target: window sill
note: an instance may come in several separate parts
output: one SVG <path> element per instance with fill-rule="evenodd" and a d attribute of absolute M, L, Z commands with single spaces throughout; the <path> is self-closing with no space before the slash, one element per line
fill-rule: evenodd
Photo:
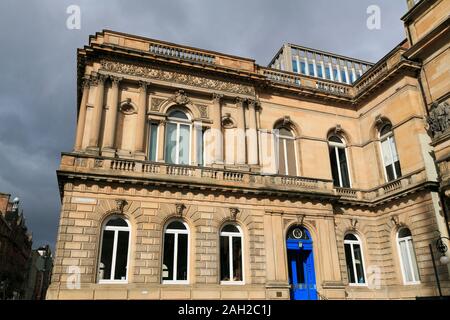
<path fill-rule="evenodd" d="M 98 284 L 128 284 L 128 280 L 99 280 Z"/>
<path fill-rule="evenodd" d="M 368 284 L 366 283 L 349 283 L 348 285 L 352 287 L 368 287 Z"/>
<path fill-rule="evenodd" d="M 245 285 L 245 282 L 243 281 L 220 281 L 220 285 L 232 286 L 235 285 L 240 286 Z"/>
<path fill-rule="evenodd" d="M 413 282 L 404 282 L 403 285 L 408 286 L 420 285 L 422 283 L 419 281 L 415 281 Z"/>
<path fill-rule="evenodd" d="M 190 283 L 187 280 L 183 281 L 179 280 L 181 281 L 173 280 L 163 280 L 162 283 L 164 285 L 186 285 Z"/>

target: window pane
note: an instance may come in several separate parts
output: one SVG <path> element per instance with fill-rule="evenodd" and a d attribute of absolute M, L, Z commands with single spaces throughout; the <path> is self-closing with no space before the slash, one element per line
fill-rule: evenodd
<path fill-rule="evenodd" d="M 182 119 L 184 120 L 188 120 L 188 119 L 187 115 L 184 112 L 177 110 L 174 111 L 169 114 L 169 117 Z"/>
<path fill-rule="evenodd" d="M 314 65 L 311 63 L 310 62 L 308 66 L 309 68 L 309 74 L 310 76 L 314 76 Z"/>
<path fill-rule="evenodd" d="M 202 128 L 200 127 L 201 128 L 196 128 L 197 132 L 196 131 L 197 135 L 196 134 L 197 139 L 196 144 L 197 148 L 196 153 L 197 151 L 197 160 L 199 165 L 203 165 L 204 164 L 203 159 L 204 150 L 203 137 L 204 134 Z"/>
<path fill-rule="evenodd" d="M 174 255 L 174 234 L 170 234 L 166 233 L 164 239 L 164 251 L 163 268 L 162 272 L 163 280 L 173 280 L 173 269 L 174 263 L 173 259 Z"/>
<path fill-rule="evenodd" d="M 284 139 L 279 138 L 278 141 L 279 141 L 278 146 L 278 163 L 279 169 L 278 167 L 279 173 L 279 174 L 284 175 L 286 175 L 285 153 Z"/>
<path fill-rule="evenodd" d="M 350 188 L 350 181 L 349 177 L 348 166 L 346 157 L 346 153 L 344 148 L 338 148 L 339 162 L 341 172 L 342 182 L 342 187 Z"/>
<path fill-rule="evenodd" d="M 166 162 L 168 163 L 172 163 L 172 164 L 176 163 L 176 152 L 177 130 L 177 125 L 173 123 L 168 123 L 167 126 L 165 142 L 166 142 L 166 148 L 165 152 Z"/>
<path fill-rule="evenodd" d="M 393 160 L 394 162 L 399 160 L 397 151 L 396 146 L 395 139 L 393 136 L 389 138 L 389 139 L 391 146 Z"/>
<path fill-rule="evenodd" d="M 339 79 L 338 70 L 335 68 L 333 68 L 333 73 L 334 81 L 338 81 Z"/>
<path fill-rule="evenodd" d="M 288 175 L 292 176 L 296 176 L 297 172 L 296 171 L 296 163 L 295 152 L 295 148 L 294 143 L 295 145 L 295 140 L 291 139 L 286 139 L 287 158 L 288 166 Z"/>
<path fill-rule="evenodd" d="M 355 276 L 353 270 L 353 263 L 352 259 L 351 248 L 350 244 L 345 244 L 344 246 L 345 250 L 345 254 L 346 260 L 347 270 L 349 283 L 355 283 Z"/>
<path fill-rule="evenodd" d="M 116 260 L 115 275 L 114 280 L 126 280 L 127 268 L 128 255 L 129 235 L 129 231 L 118 231 L 118 238 L 116 256 Z"/>
<path fill-rule="evenodd" d="M 329 147 L 330 161 L 332 173 L 333 182 L 335 186 L 340 186 L 339 176 L 337 162 L 335 150 L 335 147 L 331 147 L 333 146 Z"/>
<path fill-rule="evenodd" d="M 114 219 L 110 219 L 106 225 L 107 227 L 112 226 L 127 227 L 128 225 L 124 219 L 120 218 L 112 218 Z"/>
<path fill-rule="evenodd" d="M 112 257 L 113 249 L 114 235 L 114 231 L 106 231 L 106 229 L 103 233 L 102 244 L 101 254 L 101 258 L 99 274 L 99 279 L 104 279 L 108 280 L 111 279 L 111 271 Z"/>
<path fill-rule="evenodd" d="M 188 256 L 188 235 L 186 234 L 178 234 L 178 246 L 177 267 L 177 275 L 176 280 L 187 280 L 187 276 Z"/>
<path fill-rule="evenodd" d="M 317 67 L 317 76 L 321 78 L 323 78 L 323 73 L 321 64 L 318 64 Z"/>
<path fill-rule="evenodd" d="M 296 59 L 292 59 L 292 62 L 293 72 L 298 73 L 297 63 Z"/>
<path fill-rule="evenodd" d="M 230 280 L 229 267 L 229 253 L 230 255 L 229 248 L 229 237 L 227 236 L 221 236 L 220 239 L 220 260 L 221 280 L 224 281 L 228 281 Z"/>
<path fill-rule="evenodd" d="M 355 263 L 357 275 L 357 282 L 360 283 L 365 283 L 365 279 L 364 272 L 362 255 L 361 250 L 361 246 L 358 244 L 354 244 L 353 247 L 354 251 Z"/>
<path fill-rule="evenodd" d="M 415 252 L 413 245 L 413 241 L 410 239 L 408 239 L 407 244 L 411 258 L 412 266 L 412 274 L 414 278 L 414 281 L 419 281 L 419 276 L 418 269 Z"/>
<path fill-rule="evenodd" d="M 190 136 L 190 126 L 188 125 L 180 125 L 180 135 L 179 140 L 180 138 L 179 145 L 179 164 L 189 165 L 189 156 Z"/>
<path fill-rule="evenodd" d="M 302 74 L 306 74 L 306 66 L 305 62 L 300 62 L 300 71 Z"/>
<path fill-rule="evenodd" d="M 382 150 L 384 165 L 387 166 L 393 163 L 389 146 L 389 143 L 387 139 L 386 139 L 381 142 Z"/>
<path fill-rule="evenodd" d="M 405 279 L 406 282 L 410 282 L 414 280 L 413 279 L 411 271 L 411 267 L 409 263 L 409 260 L 406 245 L 407 247 L 406 241 L 404 240 L 400 241 L 399 242 L 400 250 L 401 260 L 403 267 Z"/>
<path fill-rule="evenodd" d="M 174 221 L 172 222 L 168 225 L 166 229 L 173 229 L 182 230 L 186 230 L 186 226 L 180 221 Z"/>
<path fill-rule="evenodd" d="M 394 164 L 397 176 L 397 178 L 401 177 L 402 175 L 400 166 L 400 162 L 398 161 L 397 160 Z"/>
<path fill-rule="evenodd" d="M 158 125 L 154 123 L 151 123 L 150 128 L 150 136 L 149 155 L 149 160 L 152 161 L 156 161 L 156 154 L 157 146 L 156 148 L 157 142 L 157 133 Z"/>
<path fill-rule="evenodd" d="M 326 79 L 329 79 L 330 81 L 331 77 L 331 71 L 329 67 L 326 67 L 325 69 L 325 73 Z"/>
<path fill-rule="evenodd" d="M 393 166 L 391 165 L 387 166 L 386 165 L 386 169 L 388 181 L 396 180 L 395 179 L 395 174 L 394 176 Z"/>
<path fill-rule="evenodd" d="M 233 251 L 233 280 L 236 281 L 242 281 L 242 246 L 241 237 L 233 237 L 232 241 Z"/>
<path fill-rule="evenodd" d="M 240 233 L 238 228 L 235 225 L 229 224 L 227 225 L 222 228 L 222 232 L 227 232 Z"/>
<path fill-rule="evenodd" d="M 342 82 L 347 82 L 347 79 L 346 74 L 344 70 L 341 70 L 341 76 Z"/>

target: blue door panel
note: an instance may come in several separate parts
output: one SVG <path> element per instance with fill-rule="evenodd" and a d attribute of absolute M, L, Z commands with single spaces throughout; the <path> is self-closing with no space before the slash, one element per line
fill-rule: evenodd
<path fill-rule="evenodd" d="M 312 241 L 298 240 L 288 239 L 286 243 L 288 254 L 289 278 L 291 289 L 291 299 L 296 300 L 317 300 L 316 281 L 314 267 L 314 258 L 312 248 Z"/>

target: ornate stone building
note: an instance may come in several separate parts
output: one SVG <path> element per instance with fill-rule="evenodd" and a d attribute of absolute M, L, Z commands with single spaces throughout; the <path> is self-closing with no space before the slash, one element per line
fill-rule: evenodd
<path fill-rule="evenodd" d="M 258 66 L 254 60 L 106 30 L 90 37 L 89 45 L 78 51 L 78 120 L 74 151 L 63 154 L 58 174 L 62 205 L 53 276 L 47 299 L 410 299 L 438 294 L 429 244 L 432 244 L 443 294 L 450 294 L 449 269 L 440 263 L 434 244 L 439 235 L 448 237 L 448 223 L 439 192 L 445 187 L 435 167 L 433 148 L 439 147 L 438 161 L 445 162 L 448 97 L 448 23 L 449 1 L 416 2 L 403 18 L 409 36 L 375 64 L 293 45 L 285 45 L 269 67 Z M 432 141 L 427 131 L 427 119 L 436 136 Z"/>

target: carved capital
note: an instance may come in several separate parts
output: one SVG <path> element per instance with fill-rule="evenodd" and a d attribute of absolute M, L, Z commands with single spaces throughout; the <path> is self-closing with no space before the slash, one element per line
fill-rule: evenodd
<path fill-rule="evenodd" d="M 244 99 L 240 97 L 236 97 L 235 100 L 235 104 L 238 106 L 242 106 L 245 100 L 246 99 Z"/>
<path fill-rule="evenodd" d="M 114 76 L 110 76 L 111 82 L 113 86 L 118 86 L 121 80 L 122 82 L 123 78 L 121 77 Z"/>
<path fill-rule="evenodd" d="M 223 95 L 221 94 L 213 93 L 212 97 L 213 103 L 217 104 L 220 103 L 220 102 L 223 97 Z"/>
<path fill-rule="evenodd" d="M 83 89 L 88 88 L 90 87 L 91 81 L 90 77 L 83 77 L 82 82 L 82 87 Z"/>
<path fill-rule="evenodd" d="M 145 92 L 150 85 L 151 83 L 149 82 L 140 80 L 139 83 L 139 88 L 141 92 Z"/>

